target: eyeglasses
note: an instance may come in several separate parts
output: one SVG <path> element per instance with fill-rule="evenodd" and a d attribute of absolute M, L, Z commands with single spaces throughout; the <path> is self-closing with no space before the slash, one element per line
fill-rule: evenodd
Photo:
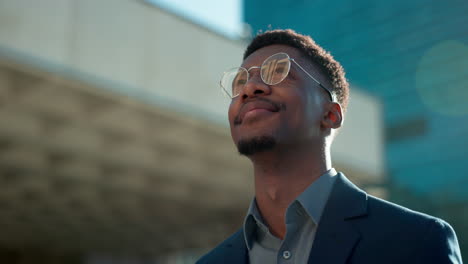
<path fill-rule="evenodd" d="M 291 66 L 291 61 L 301 69 L 306 74 L 328 93 L 332 102 L 336 102 L 335 97 L 331 91 L 324 86 L 293 59 L 287 54 L 282 52 L 270 56 L 263 62 L 261 66 L 253 66 L 248 69 L 241 67 L 232 68 L 224 73 L 220 81 L 220 85 L 222 89 L 230 98 L 234 98 L 238 96 L 246 84 L 249 78 L 249 71 L 253 69 L 260 69 L 260 75 L 263 82 L 268 85 L 275 85 L 283 81 L 288 76 Z"/>

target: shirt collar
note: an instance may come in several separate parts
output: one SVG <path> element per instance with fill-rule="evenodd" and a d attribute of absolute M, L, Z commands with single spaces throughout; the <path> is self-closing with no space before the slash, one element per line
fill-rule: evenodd
<path fill-rule="evenodd" d="M 296 200 L 300 203 L 307 213 L 312 219 L 314 223 L 318 225 L 325 206 L 327 202 L 337 174 L 336 170 L 333 168 L 329 170 L 310 185 L 306 189 L 303 193 L 300 194 Z"/>
<path fill-rule="evenodd" d="M 257 207 L 255 198 L 252 200 L 244 220 L 243 228 L 245 241 L 246 244 L 248 249 L 251 250 L 253 244 L 253 240 L 256 234 L 257 230 L 257 228 L 261 228 L 264 232 L 268 232 L 268 228 L 264 223 L 263 219 L 261 216 Z"/>
<path fill-rule="evenodd" d="M 294 205 L 297 201 L 301 205 L 307 214 L 312 220 L 316 224 L 318 225 L 323 211 L 336 178 L 337 173 L 335 169 L 332 168 L 322 175 L 319 178 L 306 188 L 306 190 L 302 193 L 292 202 L 290 206 Z M 258 209 L 255 198 L 251 202 L 246 216 L 244 220 L 243 227 L 245 242 L 248 249 L 251 250 L 253 244 L 253 240 L 257 232 L 257 228 L 261 228 L 262 233 L 269 232 L 268 228 L 264 222 Z"/>

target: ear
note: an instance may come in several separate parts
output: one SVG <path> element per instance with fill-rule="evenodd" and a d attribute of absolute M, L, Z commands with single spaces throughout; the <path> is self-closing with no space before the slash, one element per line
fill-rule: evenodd
<path fill-rule="evenodd" d="M 342 108 L 340 104 L 335 102 L 327 102 L 325 106 L 326 110 L 322 119 L 322 126 L 325 128 L 330 128 L 337 129 L 341 127 L 343 122 L 343 115 Z"/>

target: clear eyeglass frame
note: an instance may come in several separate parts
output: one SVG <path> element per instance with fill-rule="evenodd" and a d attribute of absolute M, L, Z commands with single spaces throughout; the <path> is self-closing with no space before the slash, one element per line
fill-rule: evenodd
<path fill-rule="evenodd" d="M 316 83 L 327 92 L 332 102 L 337 102 L 334 94 L 309 73 L 305 69 L 286 53 L 281 52 L 272 55 L 266 59 L 264 61 L 261 66 L 253 66 L 248 69 L 241 67 L 236 67 L 224 72 L 220 81 L 220 86 L 225 94 L 232 99 L 236 98 L 240 93 L 249 79 L 249 72 L 253 69 L 260 69 L 260 76 L 263 82 L 268 85 L 275 85 L 282 82 L 289 74 L 291 66 L 291 61 Z M 240 76 L 245 83 L 237 83 L 240 80 Z M 237 87 L 234 86 L 237 84 Z"/>

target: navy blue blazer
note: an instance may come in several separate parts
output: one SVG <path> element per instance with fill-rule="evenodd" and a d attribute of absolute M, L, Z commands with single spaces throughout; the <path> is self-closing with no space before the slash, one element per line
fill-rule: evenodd
<path fill-rule="evenodd" d="M 443 220 L 405 208 L 370 195 L 360 189 L 347 179 L 343 174 L 339 173 L 320 221 L 309 257 L 309 264 L 347 264 L 373 264 L 432 263 L 436 264 L 455 263 L 462 263 L 460 251 L 456 235 L 451 226 Z M 197 264 L 210 264 L 217 263 L 234 264 L 249 263 L 248 252 L 246 247 L 242 228 L 199 260 Z"/>

